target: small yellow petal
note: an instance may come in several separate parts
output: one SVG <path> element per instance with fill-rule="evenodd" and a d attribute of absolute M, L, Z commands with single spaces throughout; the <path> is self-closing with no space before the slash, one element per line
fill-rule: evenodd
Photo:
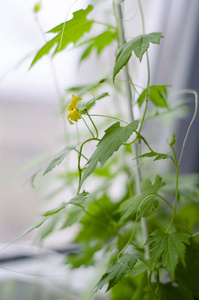
<path fill-rule="evenodd" d="M 67 116 L 67 120 L 68 119 L 71 125 L 75 124 L 73 123 L 72 120 L 75 121 L 79 119 L 81 119 L 81 114 L 75 109 L 74 109 L 70 111 L 69 112 Z"/>
<path fill-rule="evenodd" d="M 72 100 L 69 104 L 66 109 L 70 111 L 76 108 L 77 103 L 83 99 L 79 97 L 76 97 L 73 93 L 72 98 Z"/>

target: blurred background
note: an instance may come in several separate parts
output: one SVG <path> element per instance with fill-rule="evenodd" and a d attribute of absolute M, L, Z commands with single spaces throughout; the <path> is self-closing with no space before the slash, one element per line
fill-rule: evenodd
<path fill-rule="evenodd" d="M 39 61 L 30 71 L 29 67 L 35 54 L 51 36 L 44 33 L 67 19 L 72 18 L 72 12 L 87 7 L 89 1 L 42 0 L 41 11 L 34 13 L 35 1 L 25 0 L 0 0 L 0 7 L 0 119 L 0 201 L 1 205 L 0 214 L 0 242 L 2 248 L 17 235 L 37 221 L 45 206 L 43 199 L 50 193 L 51 186 L 47 188 L 48 180 L 41 183 L 39 178 L 34 188 L 27 181 L 38 165 L 63 148 L 64 142 L 64 133 L 68 126 L 60 115 L 60 98 L 64 96 L 67 88 L 89 82 L 98 67 L 98 79 L 102 78 L 108 69 L 112 67 L 114 62 L 113 50 L 116 54 L 116 45 L 101 55 L 100 61 L 96 64 L 96 55 L 92 56 L 89 65 L 86 61 L 77 67 L 83 49 L 76 48 L 71 51 L 71 47 L 55 56 L 53 60 L 46 56 Z M 79 283 L 79 289 L 83 291 L 80 299 L 89 299 L 84 289 L 92 277 L 92 270 L 82 279 L 81 270 L 69 274 L 66 267 L 62 264 L 66 247 L 70 250 L 70 240 L 73 233 L 69 231 L 64 234 L 58 234 L 43 245 L 43 249 L 33 246 L 37 233 L 33 232 L 0 252 L 0 298 L 5 300 L 14 299 L 18 300 L 47 299 L 77 299 L 77 295 L 66 296 L 72 286 L 76 292 Z M 161 46 L 150 46 L 151 84 L 173 85 L 173 90 L 188 88 L 198 90 L 199 82 L 199 0 L 142 0 L 146 25 L 146 33 L 157 31 L 163 33 L 164 38 L 161 42 Z M 199 166 L 198 152 L 199 148 L 199 119 L 197 118 L 189 136 L 181 166 L 181 172 L 188 173 L 198 172 Z M 137 2 L 133 0 L 125 0 L 123 8 L 126 39 L 130 39 L 141 33 L 141 22 Z M 114 18 L 108 13 L 113 1 L 103 0 L 97 4 L 101 11 L 94 10 L 92 14 L 99 20 L 114 24 Z M 181 145 L 192 114 L 185 120 L 180 120 L 176 123 L 177 143 Z M 139 82 L 144 86 L 146 79 L 145 75 L 146 65 L 144 60 L 136 74 Z M 157 142 L 161 144 L 167 133 L 166 131 Z M 193 98 L 189 105 L 193 113 L 194 107 Z"/>

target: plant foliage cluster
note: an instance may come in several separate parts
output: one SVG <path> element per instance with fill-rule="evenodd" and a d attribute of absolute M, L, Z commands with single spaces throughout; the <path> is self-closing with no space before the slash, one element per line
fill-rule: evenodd
<path fill-rule="evenodd" d="M 64 185 L 76 187 L 76 193 L 72 199 L 67 199 L 57 207 L 44 213 L 40 222 L 26 231 L 29 232 L 46 222 L 40 238 L 45 238 L 56 229 L 62 230 L 75 224 L 80 224 L 74 240 L 80 247 L 79 253 L 67 255 L 65 263 L 74 268 L 104 265 L 104 270 L 92 292 L 93 298 L 99 290 L 109 291 L 109 298 L 115 300 L 145 300 L 150 299 L 170 300 L 174 299 L 189 300 L 199 299 L 199 242 L 197 233 L 199 221 L 199 196 L 197 187 L 180 178 L 179 173 L 179 167 L 184 147 L 190 128 L 189 126 L 179 159 L 176 155 L 174 133 L 168 142 L 170 152 L 160 153 L 150 146 L 150 134 L 144 136 L 143 129 L 144 124 L 151 121 L 147 119 L 151 107 L 155 107 L 157 111 L 153 118 L 162 114 L 172 112 L 172 107 L 168 100 L 168 85 L 150 85 L 150 75 L 148 51 L 151 44 L 159 45 L 163 37 L 160 32 L 144 33 L 125 42 L 124 29 L 121 17 L 121 4 L 114 0 L 112 13 L 115 17 L 115 24 L 98 24 L 105 30 L 93 37 L 92 27 L 97 24 L 96 20 L 90 18 L 90 14 L 99 4 L 90 5 L 85 9 L 81 9 L 73 13 L 73 17 L 48 31 L 55 35 L 37 53 L 32 62 L 31 68 L 43 57 L 48 54 L 53 56 L 62 51 L 66 51 L 69 45 L 84 48 L 83 53 L 80 58 L 80 62 L 89 63 L 89 57 L 94 51 L 98 56 L 106 50 L 118 44 L 118 48 L 111 77 L 107 78 L 102 77 L 99 83 L 89 83 L 82 86 L 77 86 L 67 90 L 67 100 L 73 92 L 78 97 L 84 98 L 85 91 L 94 95 L 86 102 L 80 100 L 72 109 L 80 113 L 82 120 L 76 120 L 80 132 L 78 143 L 76 137 L 72 142 L 78 146 L 67 145 L 61 152 L 57 153 L 45 167 L 43 175 L 47 176 L 57 166 L 70 159 L 70 153 L 76 153 L 77 157 L 76 170 L 67 169 L 60 175 L 60 179 L 64 181 Z M 99 101 L 107 106 L 107 100 L 114 88 L 124 105 L 131 109 L 132 119 L 128 122 L 126 116 L 121 113 L 114 115 L 92 115 L 93 105 L 97 109 Z M 147 71 L 148 78 L 146 86 L 141 89 L 132 82 L 128 69 L 128 64 L 132 57 L 142 62 L 144 56 L 147 61 Z M 163 178 L 164 174 L 155 174 L 154 170 L 160 159 L 175 168 L 175 179 Z M 117 201 L 110 193 L 110 187 L 121 174 L 127 179 L 123 189 L 123 194 Z M 140 119 L 133 119 L 133 105 L 138 105 L 142 114 Z M 88 158 L 86 148 L 92 145 L 93 153 Z M 143 12 L 140 0 L 138 3 L 144 28 Z M 80 130 L 84 120 L 88 133 Z M 125 91 L 121 91 L 121 86 L 131 91 L 129 97 Z M 195 91 L 185 91 L 193 95 L 197 98 Z M 90 182 L 96 182 L 95 187 L 89 185 Z M 63 109 L 66 118 L 65 106 L 69 103 L 65 103 Z M 33 180 L 41 169 L 32 176 Z M 124 72 L 128 76 L 122 80 Z M 141 177 L 140 169 L 145 175 Z M 94 122 L 98 117 L 98 125 Z M 125 96 L 125 103 L 122 94 L 124 92 Z M 123 41 L 120 37 L 123 32 Z"/>

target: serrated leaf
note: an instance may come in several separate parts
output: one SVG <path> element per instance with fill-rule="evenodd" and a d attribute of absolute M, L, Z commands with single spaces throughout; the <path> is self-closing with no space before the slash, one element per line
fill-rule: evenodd
<path fill-rule="evenodd" d="M 154 231 L 148 238 L 146 243 L 147 243 L 151 245 L 150 254 L 150 259 L 152 267 L 155 263 L 161 259 L 162 263 L 163 266 L 167 269 L 170 274 L 172 280 L 174 280 L 174 273 L 179 260 L 184 264 L 185 264 L 185 252 L 186 248 L 185 244 L 189 245 L 189 237 L 188 235 L 184 233 L 184 234 L 177 232 L 171 233 L 162 232 L 164 231 L 158 229 L 158 230 Z"/>
<path fill-rule="evenodd" d="M 31 64 L 31 67 L 43 56 L 49 53 L 49 52 L 55 45 L 55 49 L 53 50 L 53 54 L 55 54 L 60 51 L 61 51 L 65 48 L 71 43 L 76 44 L 83 35 L 87 32 L 89 32 L 92 26 L 93 22 L 93 20 L 87 20 L 87 16 L 93 8 L 93 6 L 89 5 L 88 6 L 85 10 L 82 9 L 73 13 L 73 18 L 70 20 L 55 27 L 49 31 L 47 32 L 52 33 L 58 33 L 54 38 L 49 41 L 38 51 Z"/>
<path fill-rule="evenodd" d="M 122 221 L 130 217 L 130 216 L 134 218 L 138 221 L 141 217 L 149 216 L 153 211 L 157 209 L 158 205 L 158 202 L 154 196 L 155 195 L 146 194 L 142 194 L 130 198 L 123 202 L 120 206 L 118 210 L 121 214 L 122 215 L 120 220 Z"/>
<path fill-rule="evenodd" d="M 118 73 L 128 62 L 132 54 L 133 50 L 135 54 L 139 59 L 141 61 L 144 54 L 147 50 L 149 47 L 150 43 L 159 44 L 160 42 L 160 38 L 164 38 L 160 32 L 155 32 L 153 33 L 148 34 L 144 35 L 141 35 L 124 44 L 121 48 L 116 58 L 113 74 L 113 80 L 114 82 L 115 77 Z"/>
<path fill-rule="evenodd" d="M 88 206 L 86 209 L 88 213 L 82 218 L 81 223 L 81 229 L 76 237 L 75 241 L 77 242 L 86 241 L 88 242 L 92 239 L 96 239 L 96 237 L 99 239 L 104 240 L 106 241 L 117 233 L 118 229 L 117 225 L 114 222 L 114 217 L 112 216 L 112 212 L 115 211 L 118 206 L 118 204 L 114 203 L 112 203 L 108 197 L 105 194 L 100 197 L 100 199 L 95 199 L 97 198 L 93 197 L 92 201 Z"/>
<path fill-rule="evenodd" d="M 80 44 L 82 45 L 79 46 L 86 44 L 88 44 L 88 46 L 82 55 L 80 59 L 80 63 L 81 62 L 88 57 L 92 50 L 96 48 L 98 56 L 104 49 L 104 48 L 110 44 L 115 40 L 116 36 L 116 32 L 112 32 L 109 30 L 107 30 L 97 36 L 86 41 Z"/>
<path fill-rule="evenodd" d="M 5 249 L 15 242 L 22 237 L 33 231 L 35 229 L 39 228 L 44 222 L 48 220 L 48 217 L 43 217 L 45 218 L 40 219 L 38 222 L 33 225 L 29 227 L 25 230 L 12 239 L 12 240 L 3 247 L 2 246 L 1 251 Z"/>
<path fill-rule="evenodd" d="M 181 263 L 178 264 L 176 269 L 175 276 L 175 280 L 179 285 L 184 287 L 193 295 L 194 299 L 199 299 L 199 290 L 198 286 L 199 274 L 199 244 L 195 241 L 192 238 L 191 243 L 191 245 L 187 247 L 185 258 L 186 267 Z"/>
<path fill-rule="evenodd" d="M 102 138 L 97 145 L 96 149 L 90 159 L 88 160 L 86 169 L 84 173 L 82 178 L 82 182 L 90 175 L 92 171 L 94 171 L 99 161 L 102 167 L 103 166 L 107 160 L 111 157 L 114 152 L 117 151 L 122 144 L 123 143 L 127 141 L 133 132 L 133 131 L 137 129 L 138 125 L 138 121 L 133 121 L 133 122 L 124 127 L 121 127 L 119 122 L 117 122 L 112 125 L 107 129 L 105 130 L 105 134 Z"/>
<path fill-rule="evenodd" d="M 43 216 L 45 216 L 45 217 L 53 215 L 58 213 L 62 210 L 66 208 L 69 204 L 72 204 L 78 206 L 82 206 L 82 205 L 86 199 L 86 198 L 89 193 L 84 191 L 82 193 L 73 198 L 68 202 L 64 202 L 60 204 L 57 208 L 50 210 L 44 213 Z"/>
<path fill-rule="evenodd" d="M 136 157 L 135 159 L 139 158 L 154 157 L 156 158 L 152 159 L 155 161 L 163 159 L 166 159 L 170 157 L 169 154 L 166 154 L 154 152 L 147 152 L 149 153 L 145 153 Z"/>
<path fill-rule="evenodd" d="M 171 282 L 164 284 L 160 283 L 159 282 L 156 290 L 156 294 L 158 298 L 158 299 L 165 300 L 178 300 L 176 299 L 185 300 L 193 300 L 193 298 L 189 292 L 183 287 L 185 286 L 173 286 Z"/>
<path fill-rule="evenodd" d="M 85 200 L 89 193 L 84 191 L 82 193 L 71 199 L 69 203 L 77 206 L 81 206 L 83 205 Z"/>
<path fill-rule="evenodd" d="M 45 170 L 43 174 L 44 175 L 45 175 L 58 165 L 61 164 L 61 163 L 69 153 L 70 151 L 74 149 L 74 147 L 65 147 L 63 150 L 56 154 L 48 166 Z"/>
<path fill-rule="evenodd" d="M 56 208 L 48 211 L 44 213 L 43 212 L 43 216 L 45 216 L 45 217 L 53 215 L 58 213 L 69 205 L 69 202 L 64 202 L 61 204 Z"/>
<path fill-rule="evenodd" d="M 42 240 L 46 238 L 46 237 L 52 233 L 56 226 L 58 222 L 58 218 L 57 218 L 58 216 L 56 215 L 55 217 L 51 217 L 48 221 L 46 225 L 42 230 L 39 235 L 39 239 Z"/>
<path fill-rule="evenodd" d="M 139 97 L 137 102 L 138 102 L 140 108 L 144 102 L 147 97 L 152 101 L 155 106 L 164 107 L 168 107 L 167 102 L 167 92 L 166 87 L 168 86 L 162 85 L 163 86 L 157 85 L 153 85 L 149 87 L 149 93 L 148 95 L 148 90 L 147 88 L 143 90 L 143 91 Z"/>
<path fill-rule="evenodd" d="M 125 254 L 121 257 L 118 259 L 120 260 L 115 263 L 111 264 L 110 266 L 97 284 L 95 288 L 94 289 L 93 294 L 97 292 L 100 289 L 106 284 L 108 284 L 108 287 L 106 291 L 110 290 L 115 284 L 121 280 L 124 274 L 136 264 L 138 256 L 140 256 L 136 253 L 134 254 Z"/>
<path fill-rule="evenodd" d="M 154 212 L 157 209 L 158 205 L 158 200 L 157 200 L 155 195 L 153 195 L 158 193 L 159 189 L 165 185 L 165 183 L 159 175 L 157 175 L 153 185 L 150 179 L 146 179 L 141 185 L 141 189 L 142 193 L 143 194 L 137 195 L 128 199 L 121 204 L 118 210 L 122 215 L 121 220 L 124 220 L 131 216 L 136 218 L 136 220 L 138 220 L 142 217 L 148 216 Z"/>
<path fill-rule="evenodd" d="M 157 153 L 157 155 L 154 160 L 155 161 L 163 159 L 167 159 L 171 156 L 168 154 Z"/>
<path fill-rule="evenodd" d="M 67 228 L 68 227 L 76 223 L 79 223 L 82 219 L 84 217 L 85 213 L 80 207 L 75 206 L 73 207 L 69 210 L 67 212 L 67 216 L 66 214 L 65 219 L 61 227 L 61 229 Z"/>
<path fill-rule="evenodd" d="M 153 185 L 151 181 L 148 177 L 141 185 L 141 190 L 143 193 L 154 194 L 152 193 L 157 193 L 161 187 L 162 188 L 166 184 L 163 180 L 158 174 L 155 179 L 154 183 Z"/>
<path fill-rule="evenodd" d="M 135 266 L 128 274 L 128 276 L 132 276 L 133 277 L 143 273 L 149 269 L 149 268 L 146 264 L 142 262 L 138 262 Z"/>

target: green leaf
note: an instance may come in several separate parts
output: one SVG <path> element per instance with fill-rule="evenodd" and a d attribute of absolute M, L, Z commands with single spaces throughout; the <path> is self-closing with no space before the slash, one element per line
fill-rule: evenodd
<path fill-rule="evenodd" d="M 79 103 L 78 101 L 77 107 L 78 111 L 82 114 L 84 114 L 89 110 L 95 105 L 96 101 L 108 96 L 110 95 L 108 94 L 110 93 L 106 92 L 99 95 L 100 96 L 95 97 L 90 100 L 85 104 L 80 101 Z"/>
<path fill-rule="evenodd" d="M 106 244 L 107 239 L 113 236 L 117 233 L 118 229 L 117 225 L 114 223 L 115 219 L 112 215 L 113 211 L 115 211 L 118 206 L 116 203 L 112 203 L 108 197 L 104 193 L 99 200 L 94 197 L 91 202 L 86 209 L 88 213 L 82 218 L 81 223 L 81 229 L 76 237 L 75 242 L 88 241 L 92 240 L 97 238 L 105 241 Z"/>
<path fill-rule="evenodd" d="M 35 229 L 39 228 L 42 224 L 48 220 L 48 217 L 43 217 L 45 218 L 40 219 L 38 222 L 33 225 L 29 227 L 25 230 L 19 234 L 15 237 L 8 243 L 2 248 L 1 247 L 1 252 L 4 248 L 5 249 L 15 242 L 22 237 L 33 231 Z"/>
<path fill-rule="evenodd" d="M 116 32 L 112 32 L 109 30 L 107 30 L 97 36 L 86 41 L 80 44 L 80 46 L 86 44 L 88 44 L 88 46 L 84 52 L 80 59 L 80 62 L 87 58 L 93 49 L 96 48 L 98 56 L 102 51 L 103 51 L 105 47 L 111 44 L 116 38 Z"/>
<path fill-rule="evenodd" d="M 157 229 L 159 230 L 154 231 L 148 238 L 146 242 L 147 243 L 151 245 L 150 253 L 151 263 L 152 267 L 155 263 L 161 259 L 162 261 L 162 265 L 167 269 L 170 274 L 172 280 L 174 280 L 174 273 L 179 260 L 184 264 L 185 264 L 185 252 L 186 248 L 185 244 L 189 244 L 189 239 L 188 235 L 184 233 L 184 234 L 177 232 L 171 233 L 162 232 L 164 231 Z"/>
<path fill-rule="evenodd" d="M 43 216 L 45 216 L 45 217 L 53 215 L 58 213 L 69 205 L 69 202 L 64 202 L 61 204 L 56 208 L 48 211 L 44 213 L 43 212 Z"/>
<path fill-rule="evenodd" d="M 163 86 L 157 85 L 153 85 L 149 87 L 149 96 L 148 94 L 148 90 L 147 88 L 143 90 L 143 91 L 139 97 L 137 102 L 138 102 L 140 108 L 142 104 L 143 104 L 147 97 L 152 101 L 155 106 L 164 107 L 168 107 L 167 102 L 167 92 L 166 87 L 168 86 L 162 85 Z"/>
<path fill-rule="evenodd" d="M 102 138 L 97 145 L 96 149 L 90 159 L 88 160 L 86 169 L 83 175 L 82 182 L 90 175 L 92 171 L 94 171 L 99 161 L 101 164 L 101 166 L 103 166 L 107 160 L 111 157 L 114 152 L 117 151 L 122 144 L 123 143 L 127 141 L 133 132 L 133 131 L 137 129 L 138 125 L 138 121 L 133 121 L 133 122 L 129 124 L 125 127 L 121 127 L 119 122 L 117 122 L 112 125 L 107 129 L 105 130 L 105 134 Z"/>
<path fill-rule="evenodd" d="M 148 216 L 157 209 L 158 205 L 158 202 L 154 196 L 155 195 L 146 194 L 142 194 L 130 198 L 123 202 L 120 206 L 118 210 L 122 215 L 120 220 L 122 221 L 130 217 L 134 217 L 137 222 L 141 217 L 143 217 Z"/>
<path fill-rule="evenodd" d="M 61 227 L 61 229 L 67 228 L 67 227 L 71 226 L 76 223 L 79 223 L 85 215 L 85 213 L 81 208 L 77 206 L 73 206 L 71 209 L 67 210 L 67 216 L 66 214 L 65 219 Z"/>
<path fill-rule="evenodd" d="M 148 270 L 148 266 L 144 263 L 140 261 L 141 262 L 138 262 L 135 266 L 128 274 L 128 276 L 132 276 L 133 277 L 143 273 Z"/>
<path fill-rule="evenodd" d="M 199 287 L 198 283 L 199 277 L 199 244 L 195 242 L 197 241 L 191 240 L 191 245 L 187 247 L 187 249 L 185 257 L 185 261 L 186 267 L 182 265 L 184 264 L 179 263 L 177 266 L 175 274 L 175 279 L 177 283 L 181 286 L 185 287 L 194 297 L 194 299 L 199 299 Z"/>
<path fill-rule="evenodd" d="M 85 203 L 84 202 L 86 199 L 89 193 L 84 191 L 82 193 L 71 199 L 69 203 L 77 206 L 81 206 Z"/>
<path fill-rule="evenodd" d="M 166 183 L 163 180 L 158 174 L 155 179 L 154 183 L 153 185 L 150 179 L 146 179 L 142 184 L 141 186 L 141 190 L 143 193 L 154 194 L 152 193 L 157 193 L 161 187 L 162 188 Z"/>
<path fill-rule="evenodd" d="M 54 156 L 53 160 L 52 160 L 44 172 L 43 175 L 47 174 L 49 172 L 58 165 L 61 164 L 61 163 L 69 153 L 70 151 L 74 149 L 74 147 L 67 147 L 65 148 Z"/>
<path fill-rule="evenodd" d="M 42 240 L 46 238 L 47 236 L 51 234 L 56 227 L 57 224 L 59 220 L 58 215 L 54 215 L 56 216 L 49 218 L 48 222 L 47 223 L 41 231 L 39 235 L 39 239 Z"/>
<path fill-rule="evenodd" d="M 58 213 L 62 210 L 66 208 L 69 204 L 72 204 L 78 206 L 82 206 L 82 205 L 86 199 L 86 198 L 89 193 L 84 191 L 82 193 L 73 198 L 68 202 L 64 202 L 60 204 L 57 208 L 50 210 L 44 213 L 43 216 L 45 216 L 45 217 L 53 215 Z"/>
<path fill-rule="evenodd" d="M 55 27 L 49 31 L 47 32 L 52 33 L 58 33 L 54 38 L 49 41 L 38 51 L 31 64 L 31 67 L 42 57 L 47 54 L 48 54 L 51 49 L 55 46 L 55 48 L 53 51 L 54 55 L 55 54 L 60 51 L 61 51 L 65 48 L 71 43 L 76 44 L 83 35 L 87 32 L 89 32 L 92 26 L 93 22 L 93 20 L 87 20 L 87 16 L 93 8 L 94 7 L 90 5 L 84 10 L 82 9 L 73 13 L 73 18 L 70 20 Z"/>
<path fill-rule="evenodd" d="M 148 216 L 154 212 L 157 208 L 158 206 L 158 200 L 157 200 L 155 195 L 153 194 L 157 194 L 158 190 L 165 185 L 161 177 L 157 175 L 154 183 L 153 185 L 150 179 L 147 179 L 142 183 L 141 188 L 142 194 L 134 196 L 128 199 L 121 204 L 118 211 L 122 214 L 121 221 L 126 219 L 131 216 L 131 217 L 135 217 L 136 220 L 138 220 L 142 217 Z"/>
<path fill-rule="evenodd" d="M 154 152 L 147 152 L 149 153 L 145 153 L 135 158 L 135 159 L 140 158 L 151 157 L 155 157 L 154 160 L 155 161 L 163 159 L 168 159 L 170 157 L 169 154 L 166 154 Z"/>
<path fill-rule="evenodd" d="M 133 254 L 124 254 L 124 255 L 120 257 L 118 261 L 110 265 L 110 266 L 97 284 L 95 288 L 94 289 L 93 294 L 97 292 L 100 289 L 106 284 L 108 284 L 108 287 L 106 291 L 110 290 L 115 284 L 121 280 L 123 276 L 129 269 L 130 268 L 131 270 L 136 263 L 139 255 L 136 253 Z"/>
<path fill-rule="evenodd" d="M 135 54 L 139 59 L 141 61 L 144 54 L 147 50 L 149 47 L 150 43 L 159 44 L 160 42 L 160 38 L 164 38 L 160 32 L 155 32 L 153 33 L 148 34 L 144 35 L 141 35 L 124 44 L 121 48 L 116 58 L 113 74 L 113 80 L 114 82 L 115 77 L 118 73 L 128 62 L 132 54 L 133 50 Z"/>
<path fill-rule="evenodd" d="M 178 300 L 176 299 L 185 300 L 192 300 L 194 299 L 191 295 L 184 287 L 185 286 L 173 286 L 171 282 L 165 284 L 159 283 L 158 282 L 158 286 L 156 292 L 158 299 L 163 300 Z"/>

